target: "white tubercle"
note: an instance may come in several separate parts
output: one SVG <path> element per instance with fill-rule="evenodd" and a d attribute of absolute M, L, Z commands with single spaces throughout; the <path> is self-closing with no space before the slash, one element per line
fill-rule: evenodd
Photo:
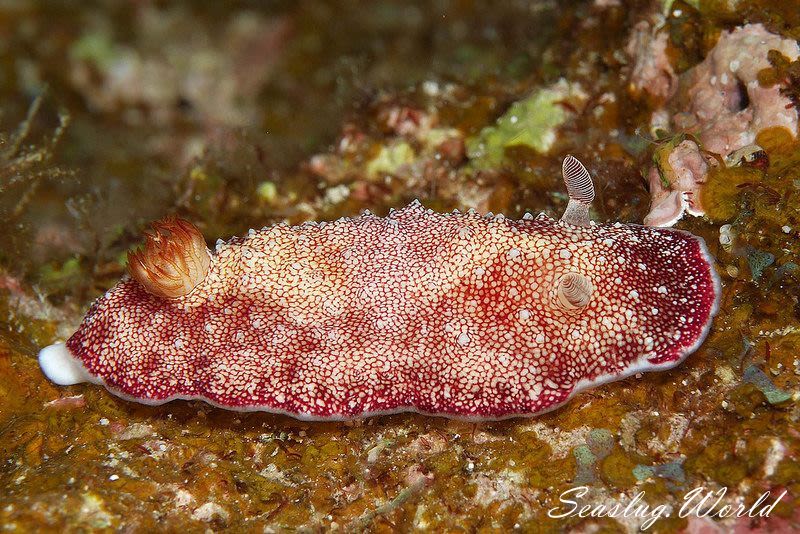
<path fill-rule="evenodd" d="M 41 369 L 48 379 L 58 385 L 71 385 L 89 381 L 89 379 L 83 367 L 71 354 L 64 343 L 57 343 L 44 348 L 39 352 L 38 359 Z"/>

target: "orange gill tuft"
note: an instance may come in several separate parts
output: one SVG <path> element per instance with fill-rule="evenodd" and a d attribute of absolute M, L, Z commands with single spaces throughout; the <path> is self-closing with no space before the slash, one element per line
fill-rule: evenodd
<path fill-rule="evenodd" d="M 157 296 L 169 298 L 178 298 L 188 294 L 206 278 L 210 265 L 210 256 L 203 236 L 197 227 L 185 220 L 173 217 L 167 217 L 153 223 L 150 230 L 145 231 L 146 242 L 144 246 L 128 253 L 128 266 L 131 276 L 137 281 L 150 293 Z"/>

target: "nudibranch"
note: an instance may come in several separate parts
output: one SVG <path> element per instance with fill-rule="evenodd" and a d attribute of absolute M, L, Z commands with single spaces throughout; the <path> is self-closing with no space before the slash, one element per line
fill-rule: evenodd
<path fill-rule="evenodd" d="M 565 158 L 563 172 L 570 199 L 562 220 L 527 215 L 520 220 L 469 213 L 438 214 L 416 202 L 383 218 L 371 214 L 297 226 L 279 224 L 219 243 L 213 253 L 206 248 L 199 231 L 187 222 L 172 219 L 155 224 L 144 249 L 130 256 L 130 274 L 94 303 L 76 333 L 68 341 L 45 348 L 38 354 L 42 370 L 53 382 L 63 385 L 94 381 L 124 399 L 155 405 L 176 399 L 199 399 L 226 409 L 280 413 L 307 420 L 336 420 L 407 411 L 475 420 L 539 414 L 561 405 L 582 390 L 640 372 L 672 368 L 698 347 L 706 336 L 718 307 L 720 284 L 703 240 L 681 230 L 590 222 L 588 211 L 595 192 L 589 172 L 573 157 Z"/>

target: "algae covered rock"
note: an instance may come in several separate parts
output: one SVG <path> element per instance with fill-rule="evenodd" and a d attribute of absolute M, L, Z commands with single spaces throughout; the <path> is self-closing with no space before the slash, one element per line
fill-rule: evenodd
<path fill-rule="evenodd" d="M 536 90 L 529 96 L 512 104 L 508 110 L 492 125 L 481 130 L 478 135 L 466 141 L 467 154 L 475 168 L 496 168 L 502 166 L 506 149 L 517 146 L 525 146 L 539 152 L 546 153 L 555 143 L 557 129 L 574 114 L 571 102 L 579 102 L 585 99 L 586 95 L 578 84 L 562 79 L 553 85 Z"/>

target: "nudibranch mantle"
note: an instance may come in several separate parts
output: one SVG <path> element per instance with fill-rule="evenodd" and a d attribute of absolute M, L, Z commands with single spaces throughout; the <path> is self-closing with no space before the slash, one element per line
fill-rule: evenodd
<path fill-rule="evenodd" d="M 279 224 L 218 245 L 204 278 L 187 294 L 172 299 L 148 292 L 138 280 L 125 278 L 94 303 L 77 332 L 67 342 L 42 349 L 39 358 L 44 373 L 56 383 L 96 382 L 125 399 L 155 405 L 176 399 L 199 399 L 227 409 L 281 413 L 308 420 L 337 420 L 408 411 L 476 420 L 539 414 L 559 406 L 582 390 L 636 373 L 673 367 L 698 347 L 708 332 L 719 301 L 720 285 L 703 240 L 681 230 L 589 222 L 587 212 L 592 195 L 575 187 L 593 188 L 584 168 L 572 172 L 565 160 L 565 177 L 572 200 L 561 222 L 542 215 L 519 220 L 468 213 L 438 214 L 415 202 L 382 218 L 368 213 L 356 218 L 294 226 Z"/>

